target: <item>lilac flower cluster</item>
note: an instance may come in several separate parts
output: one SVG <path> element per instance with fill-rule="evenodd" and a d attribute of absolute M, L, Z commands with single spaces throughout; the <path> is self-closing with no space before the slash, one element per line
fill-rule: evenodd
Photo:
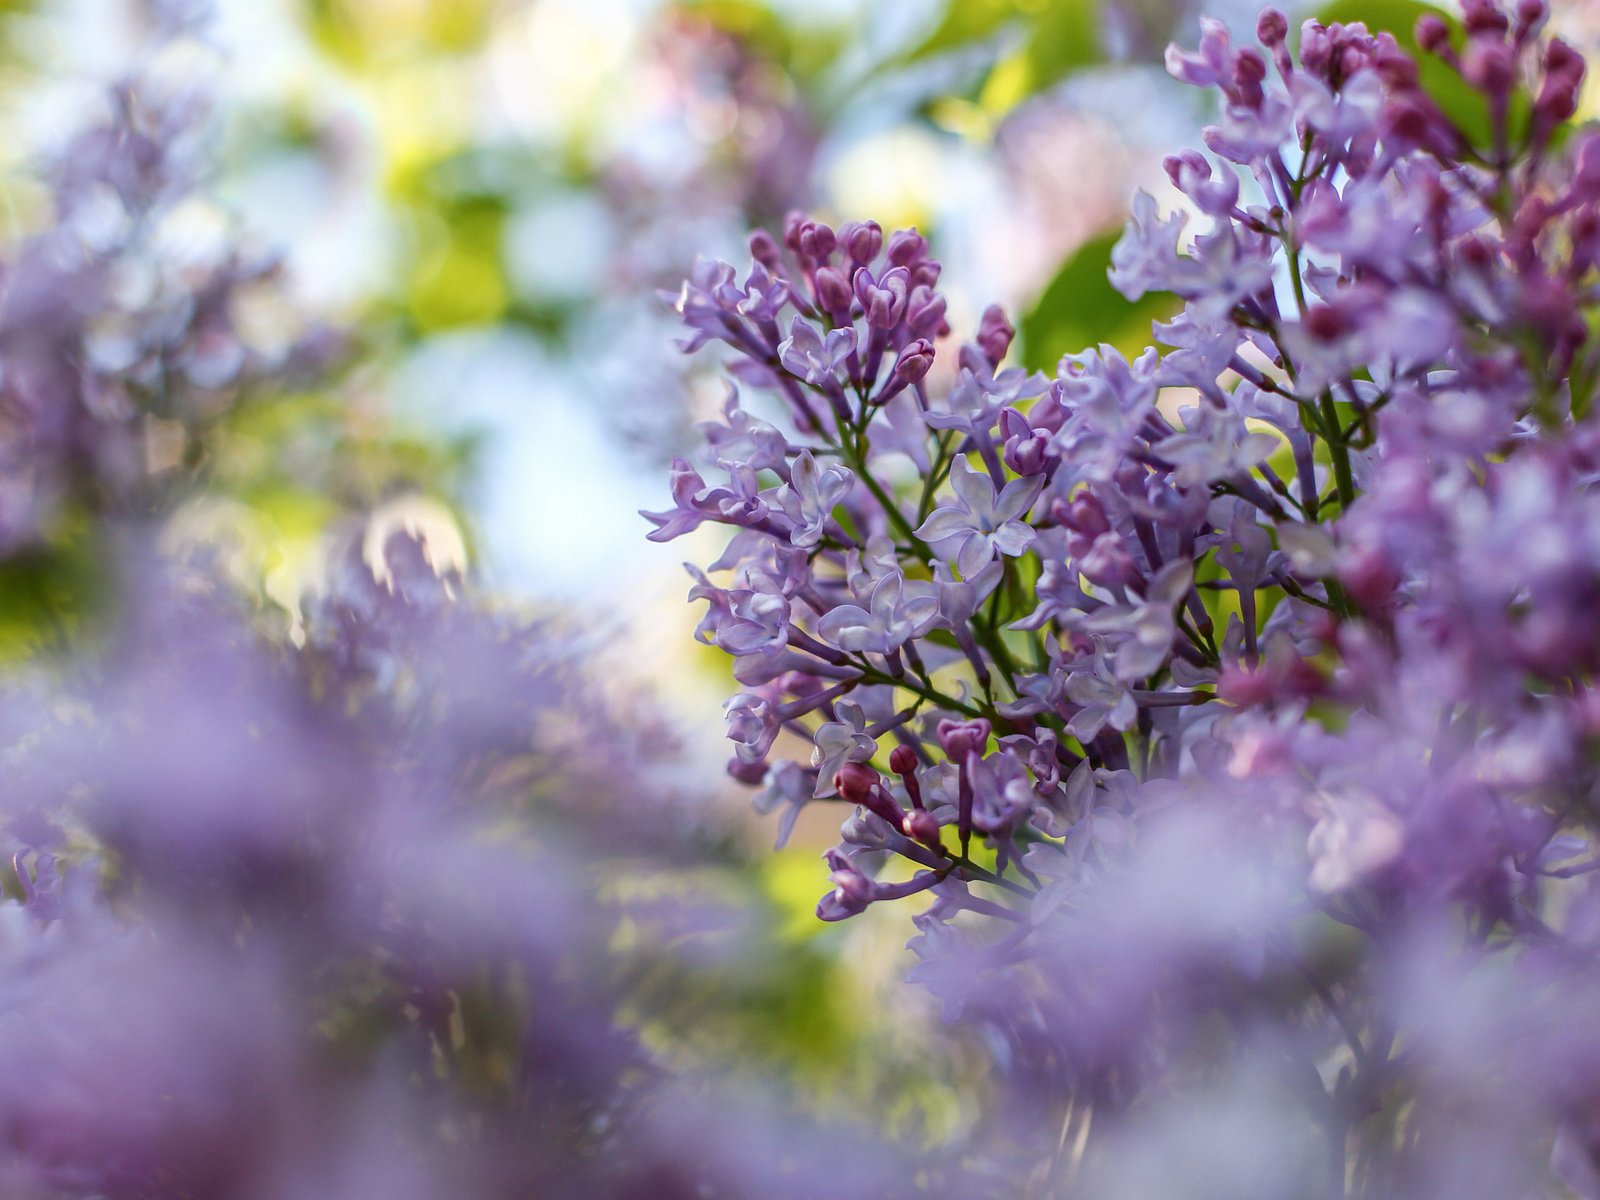
<path fill-rule="evenodd" d="M 780 241 L 756 232 L 749 273 L 702 261 L 677 299 L 692 349 L 721 342 L 735 380 L 767 404 L 752 411 L 733 390 L 699 464 L 674 463 L 671 509 L 647 515 L 663 542 L 713 521 L 732 534 L 690 594 L 709 605 L 696 636 L 734 656 L 729 772 L 784 815 L 780 843 L 805 804 L 840 802 L 846 813 L 818 916 L 838 921 L 877 903 L 922 894 L 912 978 L 996 1036 L 1015 1102 L 996 1127 L 1040 1136 L 1031 1184 L 1115 1196 L 1600 1196 L 1600 961 L 1596 818 L 1600 596 L 1600 338 L 1600 132 L 1573 128 L 1585 63 L 1545 27 L 1546 0 L 1467 0 L 1458 23 L 1429 14 L 1415 30 L 1430 76 L 1385 32 L 1307 21 L 1292 52 L 1286 18 L 1267 9 L 1249 46 L 1208 20 L 1197 51 L 1169 50 L 1170 73 L 1220 95 L 1220 120 L 1165 169 L 1186 203 L 1170 215 L 1141 193 L 1112 259 L 1111 282 L 1128 298 L 1170 292 L 1176 312 L 1132 361 L 1107 345 L 1063 356 L 1053 379 L 1005 364 L 1014 329 L 996 308 L 952 355 L 936 264 L 918 233 L 791 217 Z"/>
<path fill-rule="evenodd" d="M 171 39 L 156 42 L 143 65 L 109 91 L 102 116 L 48 154 L 49 223 L 8 251 L 0 284 L 0 553 L 38 547 L 82 513 L 142 513 L 206 469 L 203 438 L 230 409 L 270 377 L 281 385 L 326 364 L 337 341 L 325 330 L 307 324 L 283 289 L 275 256 L 248 247 L 206 190 L 213 126 L 201 42 L 181 35 L 198 20 L 191 5 L 158 6 Z"/>

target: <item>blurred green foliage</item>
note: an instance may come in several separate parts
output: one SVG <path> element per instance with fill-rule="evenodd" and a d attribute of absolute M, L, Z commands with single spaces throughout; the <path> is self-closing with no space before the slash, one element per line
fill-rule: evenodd
<path fill-rule="evenodd" d="M 1111 253 L 1121 233 L 1114 230 L 1095 237 L 1081 246 L 1054 276 L 1032 308 L 1023 314 L 1018 326 L 1023 345 L 1022 358 L 1026 367 L 1053 375 L 1062 353 L 1073 353 L 1107 343 L 1131 358 L 1151 343 L 1151 323 L 1172 317 L 1181 306 L 1177 298 L 1167 293 L 1151 293 L 1131 303 L 1112 287 L 1107 277 Z"/>
<path fill-rule="evenodd" d="M 1101 0 L 950 0 L 933 31 L 905 57 L 912 62 L 940 54 L 968 51 L 974 45 L 998 40 L 1004 49 L 987 70 L 977 97 L 980 107 L 992 116 L 1002 116 L 1032 96 L 1064 80 L 1070 73 L 1103 62 L 1101 39 Z"/>

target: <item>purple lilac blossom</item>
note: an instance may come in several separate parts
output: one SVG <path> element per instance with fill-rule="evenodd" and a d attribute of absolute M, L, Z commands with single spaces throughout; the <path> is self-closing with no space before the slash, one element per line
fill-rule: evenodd
<path fill-rule="evenodd" d="M 916 896 L 913 979 L 934 993 L 946 1017 L 984 1030 L 1006 1083 L 984 1128 L 1026 1164 L 1027 1193 L 1102 1196 L 1600 1197 L 1600 1046 L 1590 1014 L 1600 988 L 1596 795 L 1600 672 L 1600 414 L 1600 130 L 1573 126 L 1586 65 L 1545 30 L 1546 0 L 1465 0 L 1457 23 L 1425 14 L 1416 30 L 1431 76 L 1387 32 L 1308 20 L 1294 49 L 1282 13 L 1263 12 L 1252 45 L 1207 19 L 1197 51 L 1169 50 L 1172 75 L 1219 95 L 1219 121 L 1166 169 L 1193 209 L 1169 214 L 1142 193 L 1112 258 L 1111 282 L 1128 299 L 1169 292 L 1184 308 L 1131 363 L 1111 347 L 1063 347 L 1057 378 L 1037 386 L 1007 365 L 1011 323 L 988 313 L 969 345 L 950 346 L 927 242 L 913 230 L 866 242 L 796 213 L 760 265 L 787 284 L 789 355 L 729 288 L 710 304 L 686 291 L 683 318 L 731 348 L 733 374 L 770 389 L 791 417 L 786 460 L 831 461 L 855 483 L 807 510 L 810 541 L 723 516 L 738 531 L 720 565 L 739 574 L 772 543 L 804 551 L 804 568 L 786 589 L 793 653 L 765 696 L 813 739 L 814 797 L 846 808 L 817 916 L 831 921 Z M 767 809 L 804 784 L 773 742 L 740 732 L 739 774 Z M 953 385 L 884 369 L 911 349 L 958 360 Z M 1472 96 L 1486 120 L 1465 126 L 1423 85 L 1441 71 Z M 930 579 L 975 593 L 913 620 L 902 607 Z"/>

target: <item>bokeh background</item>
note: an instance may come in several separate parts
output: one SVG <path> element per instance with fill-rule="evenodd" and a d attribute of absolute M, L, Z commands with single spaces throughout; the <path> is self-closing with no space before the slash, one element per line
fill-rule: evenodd
<path fill-rule="evenodd" d="M 714 558 L 708 546 L 648 544 L 637 509 L 663 506 L 666 463 L 723 400 L 712 370 L 678 356 L 670 297 L 698 253 L 741 261 L 745 232 L 795 209 L 922 229 L 941 257 L 958 334 L 993 300 L 1012 311 L 1031 367 L 1099 341 L 1142 347 L 1153 313 L 1127 304 L 1105 284 L 1104 268 L 1130 194 L 1141 186 L 1175 207 L 1160 158 L 1197 140 L 1209 100 L 1167 79 L 1160 58 L 1170 40 L 1195 41 L 1200 10 L 1250 29 L 1254 0 L 217 0 L 213 17 L 183 0 L 6 0 L 0 7 L 0 238 L 13 243 L 48 220 L 38 158 L 104 105 L 105 87 L 147 54 L 152 22 L 193 19 L 193 33 L 154 74 L 215 104 L 213 203 L 188 205 L 162 234 L 199 257 L 228 229 L 282 255 L 296 319 L 338 331 L 340 368 L 327 380 L 240 409 L 219 433 L 210 493 L 179 516 L 197 530 L 225 528 L 240 571 L 290 610 L 313 580 L 322 536 L 339 514 L 401 506 L 399 520 L 428 522 L 497 596 L 575 616 L 610 650 L 602 665 L 618 688 L 652 696 L 671 714 L 684 750 L 677 785 L 724 834 L 714 861 L 670 868 L 633 886 L 704 892 L 757 915 L 687 1007 L 672 981 L 642 972 L 634 983 L 651 1040 L 668 1059 L 729 1062 L 818 1106 L 868 1104 L 893 1128 L 935 1138 L 958 1133 L 980 1073 L 978 1048 L 933 1039 L 918 996 L 894 988 L 908 965 L 903 916 L 884 905 L 841 927 L 813 920 L 837 813 L 808 813 L 786 850 L 772 854 L 773 825 L 744 813 L 745 793 L 723 780 L 720 701 L 733 690 L 726 661 L 694 642 L 681 560 Z M 73 582 L 70 557 L 9 569 L 0 647 L 24 655 Z M 1370 21 L 1408 38 L 1418 0 L 1340 0 L 1291 12 Z M 1600 3 L 1558 3 L 1563 33 L 1592 52 L 1600 41 Z M 264 340 L 288 317 L 271 311 L 237 315 Z"/>

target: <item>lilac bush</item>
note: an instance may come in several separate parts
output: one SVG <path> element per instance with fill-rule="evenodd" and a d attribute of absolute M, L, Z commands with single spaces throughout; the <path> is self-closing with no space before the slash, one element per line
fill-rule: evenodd
<path fill-rule="evenodd" d="M 41 559 L 74 540 L 92 569 L 75 612 L 47 611 L 53 634 L 0 655 L 0 855 L 0 1194 L 20 1200 L 281 1200 L 292 1197 L 877 1197 L 935 1192 L 910 1156 L 877 1135 L 675 1063 L 639 1031 L 685 1003 L 714 1012 L 720 998 L 692 977 L 739 941 L 726 904 L 659 885 L 677 864 L 705 865 L 720 834 L 672 791 L 672 738 L 647 703 L 623 703 L 607 678 L 618 669 L 601 633 L 492 601 L 465 567 L 464 536 L 441 503 L 402 493 L 338 514 L 322 536 L 304 592 L 284 601 L 193 515 L 210 500 L 229 414 L 314 380 L 336 338 L 300 321 L 281 277 L 206 196 L 208 124 L 184 37 L 202 5 L 155 5 L 165 24 L 147 66 L 112 91 L 106 111 L 54 161 L 55 206 L 47 227 L 15 248 L 0 279 L 0 453 L 6 462 L 0 545 L 6 582 L 20 591 Z M 625 929 L 644 945 L 630 955 L 617 947 Z M 688 978 L 675 995 L 662 967 Z"/>
<path fill-rule="evenodd" d="M 1600 1196 L 1600 900 L 1596 831 L 1600 567 L 1600 341 L 1593 336 L 1600 262 L 1600 132 L 1573 127 L 1586 65 L 1568 44 L 1544 35 L 1545 0 L 1467 0 L 1458 20 L 1426 14 L 1414 30 L 1420 64 L 1388 33 L 1309 20 L 1293 45 L 1287 19 L 1269 8 L 1246 46 L 1207 20 L 1197 49 L 1168 51 L 1170 73 L 1221 100 L 1204 146 L 1165 161 L 1184 203 L 1170 214 L 1142 193 L 1112 258 L 1111 283 L 1130 300 L 1165 292 L 1173 306 L 1143 354 L 1069 347 L 1052 378 L 1007 363 L 1014 327 L 992 307 L 969 342 L 951 349 L 938 265 L 919 233 L 791 216 L 780 238 L 754 233 L 749 272 L 701 261 L 677 298 L 691 351 L 720 344 L 734 385 L 697 461 L 673 464 L 670 508 L 647 514 L 659 542 L 717 523 L 732 533 L 690 593 L 708 605 L 696 637 L 733 655 L 729 770 L 788 831 L 805 805 L 837 803 L 845 816 L 817 916 L 831 922 L 916 896 L 913 980 L 989 1038 L 1008 1089 L 992 1134 L 1034 1193 L 1100 1196 Z"/>
<path fill-rule="evenodd" d="M 207 84 L 208 52 L 184 33 L 199 21 L 195 5 L 154 5 L 156 36 L 146 57 L 107 93 L 98 118 L 46 153 L 42 174 L 49 191 L 48 222 L 6 253 L 0 285 L 0 400 L 5 414 L 0 423 L 0 553 L 34 550 L 85 517 L 145 516 L 206 472 L 209 435 L 236 406 L 267 389 L 288 387 L 327 366 L 338 345 L 330 331 L 304 319 L 283 286 L 277 256 L 251 244 L 211 195 L 214 96 Z"/>

